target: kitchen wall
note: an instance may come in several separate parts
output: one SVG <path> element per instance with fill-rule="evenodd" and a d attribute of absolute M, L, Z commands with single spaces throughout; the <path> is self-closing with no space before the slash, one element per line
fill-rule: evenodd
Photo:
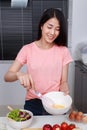
<path fill-rule="evenodd" d="M 78 51 L 78 48 L 77 48 L 80 42 L 85 41 L 87 41 L 87 18 L 85 13 L 87 12 L 87 0 L 69 0 L 72 1 L 72 7 L 70 7 L 71 16 L 70 16 L 71 18 L 70 23 L 71 29 L 69 31 L 69 48 L 72 55 L 74 59 L 75 60 L 79 58 L 76 55 L 76 51 Z M 10 104 L 15 105 L 22 105 L 24 104 L 25 94 L 26 93 L 24 88 L 22 88 L 18 81 L 13 83 L 5 83 L 3 79 L 3 77 L 8 68 L 12 62 L 13 61 L 0 61 L 0 105 L 6 105 Z M 74 73 L 75 69 L 74 66 L 74 62 L 70 65 L 69 74 L 69 79 L 70 93 L 73 98 L 74 96 Z M 24 71 L 26 68 L 26 66 L 24 66 L 23 69 Z"/>
<path fill-rule="evenodd" d="M 78 59 L 79 57 L 77 54 L 77 53 L 79 50 L 80 46 L 83 46 L 81 45 L 86 43 L 87 45 L 87 18 L 86 14 L 87 10 L 87 1 L 85 0 L 79 0 L 81 1 L 77 0 L 73 0 L 73 8 L 72 23 L 72 53 L 74 57 L 74 59 Z"/>

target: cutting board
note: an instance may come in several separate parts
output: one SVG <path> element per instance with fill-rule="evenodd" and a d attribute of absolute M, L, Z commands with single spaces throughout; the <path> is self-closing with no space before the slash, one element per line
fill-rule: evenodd
<path fill-rule="evenodd" d="M 42 130 L 42 128 L 23 128 L 25 129 L 21 129 L 24 130 Z"/>

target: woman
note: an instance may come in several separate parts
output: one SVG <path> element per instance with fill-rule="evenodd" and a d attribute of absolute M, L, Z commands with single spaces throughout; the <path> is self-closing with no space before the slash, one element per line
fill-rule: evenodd
<path fill-rule="evenodd" d="M 72 62 L 72 58 L 66 45 L 67 39 L 66 30 L 66 26 L 65 19 L 63 14 L 60 10 L 51 8 L 46 10 L 45 10 L 41 18 L 39 25 L 38 32 L 38 39 L 30 44 L 24 45 L 20 51 L 19 52 L 14 62 L 11 66 L 8 71 L 5 75 L 4 79 L 8 82 L 12 82 L 18 80 L 19 80 L 21 85 L 25 88 L 26 88 L 26 95 L 24 109 L 26 109 L 32 111 L 34 115 L 38 115 L 47 114 L 44 109 L 42 105 L 41 100 L 37 98 L 37 97 L 33 92 L 33 90 L 36 90 L 43 94 L 44 94 L 51 91 L 62 91 L 67 94 L 69 94 L 69 89 L 67 81 L 68 77 L 68 71 L 69 63 Z M 21 69 L 24 64 L 28 65 L 27 66 L 27 72 L 22 72 Z"/>

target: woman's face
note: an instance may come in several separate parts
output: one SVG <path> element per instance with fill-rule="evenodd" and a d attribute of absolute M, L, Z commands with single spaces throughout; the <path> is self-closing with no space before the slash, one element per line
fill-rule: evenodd
<path fill-rule="evenodd" d="M 53 42 L 58 36 L 60 32 L 60 26 L 59 22 L 56 18 L 52 18 L 50 19 L 41 27 L 42 33 L 42 38 L 45 42 L 49 43 L 53 43 Z"/>

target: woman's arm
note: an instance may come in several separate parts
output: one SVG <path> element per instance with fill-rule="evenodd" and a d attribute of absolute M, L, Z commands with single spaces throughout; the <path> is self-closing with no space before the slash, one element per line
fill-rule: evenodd
<path fill-rule="evenodd" d="M 60 87 L 60 91 L 62 91 L 67 94 L 69 94 L 68 79 L 68 72 L 69 64 L 66 64 L 63 68 L 61 80 Z"/>
<path fill-rule="evenodd" d="M 19 61 L 15 60 L 13 64 L 11 66 L 6 74 L 5 73 L 4 80 L 7 82 L 12 82 L 18 80 L 19 80 L 21 85 L 23 86 L 28 90 L 31 88 L 35 89 L 34 88 L 34 83 L 32 78 L 30 74 L 23 72 L 20 71 L 20 70 L 22 66 L 22 65 Z"/>
<path fill-rule="evenodd" d="M 4 77 L 4 80 L 7 82 L 12 82 L 18 80 L 17 74 L 20 69 L 21 69 L 22 65 L 21 63 L 16 60 L 15 60 L 8 70 Z"/>

